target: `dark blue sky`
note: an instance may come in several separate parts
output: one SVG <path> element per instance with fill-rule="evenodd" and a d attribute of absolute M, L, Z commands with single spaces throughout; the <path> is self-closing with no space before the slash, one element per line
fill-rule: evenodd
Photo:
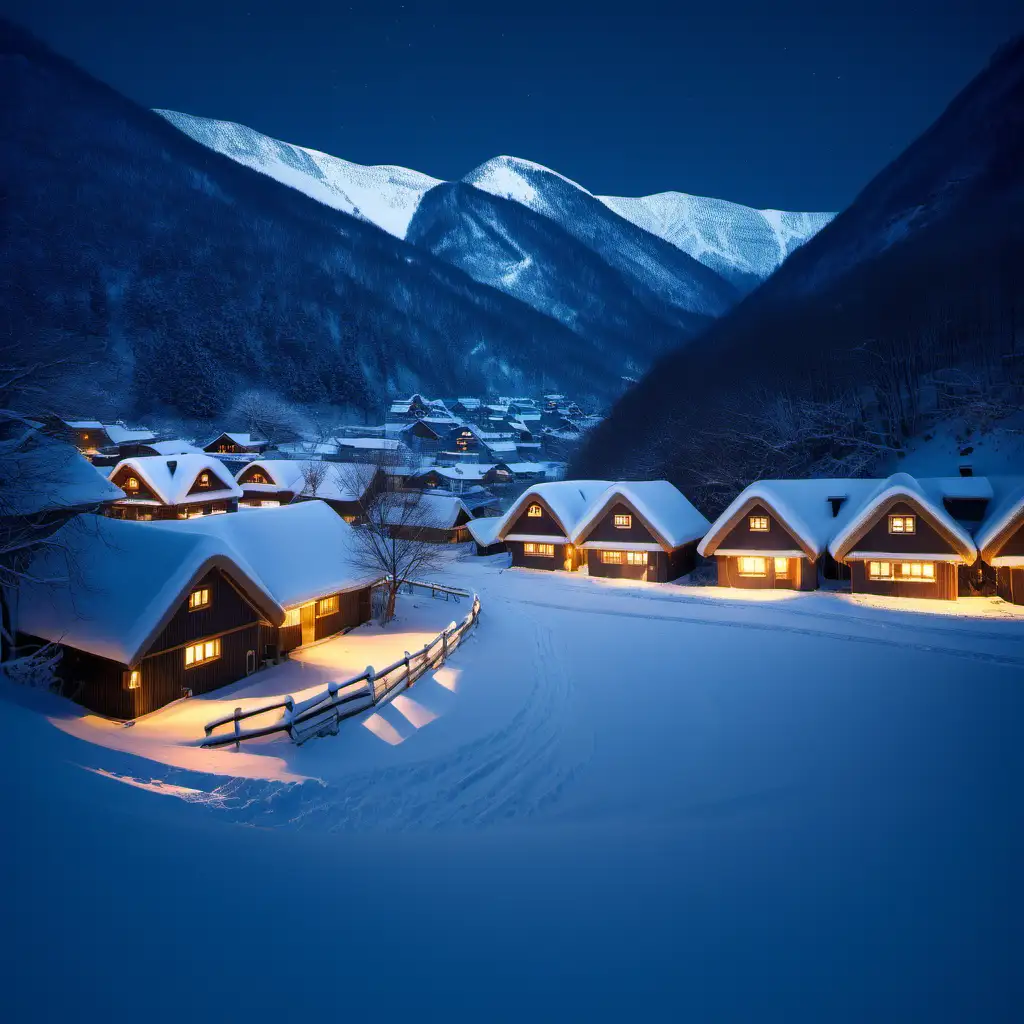
<path fill-rule="evenodd" d="M 265 133 L 364 163 L 399 163 L 445 178 L 459 177 L 489 157 L 505 152 L 545 163 L 599 193 L 632 195 L 674 189 L 787 209 L 838 209 L 934 119 L 1002 41 L 1024 29 L 1024 3 L 998 0 L 842 4 L 817 2 L 601 3 L 424 3 L 227 0 L 0 0 L 0 11 L 22 22 L 67 56 L 141 103 L 242 122 Z"/>

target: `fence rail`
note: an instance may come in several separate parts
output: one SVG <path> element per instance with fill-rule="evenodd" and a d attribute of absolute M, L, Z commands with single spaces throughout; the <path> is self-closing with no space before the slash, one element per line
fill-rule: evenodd
<path fill-rule="evenodd" d="M 379 671 L 370 666 L 361 674 L 345 681 L 329 683 L 326 689 L 300 702 L 289 695 L 268 704 L 244 710 L 240 706 L 231 714 L 213 720 L 205 725 L 202 746 L 215 747 L 234 743 L 238 750 L 243 741 L 287 731 L 293 741 L 300 744 L 313 737 L 337 732 L 340 721 L 391 699 L 431 669 L 440 667 L 479 620 L 480 604 L 478 596 L 469 592 L 418 581 L 403 581 L 403 585 L 447 593 L 451 597 L 472 599 L 470 611 L 460 623 L 452 622 L 421 649 L 410 653 Z M 242 728 L 242 723 L 249 719 L 281 710 L 281 717 L 273 722 L 251 728 Z"/>

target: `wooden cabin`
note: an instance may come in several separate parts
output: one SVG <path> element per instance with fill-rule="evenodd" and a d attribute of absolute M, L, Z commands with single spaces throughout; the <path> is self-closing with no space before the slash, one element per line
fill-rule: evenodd
<path fill-rule="evenodd" d="M 396 507 L 389 528 L 391 537 L 440 544 L 466 543 L 472 539 L 467 526 L 473 516 L 457 495 L 409 492 L 408 501 L 414 507 L 411 515 Z"/>
<path fill-rule="evenodd" d="M 158 456 L 170 457 L 183 454 L 202 455 L 203 451 L 183 439 L 168 439 L 170 440 L 134 441 L 123 442 L 106 447 L 92 457 L 93 464 L 98 467 L 112 467 L 129 458 L 142 458 Z"/>
<path fill-rule="evenodd" d="M 976 535 L 976 544 L 983 562 L 995 569 L 998 595 L 1008 602 L 1024 605 L 1024 480 L 1015 479 L 1000 481 L 1002 493 L 997 495 L 987 516 Z"/>
<path fill-rule="evenodd" d="M 471 519 L 467 524 L 467 528 L 475 546 L 475 554 L 479 556 L 488 556 L 506 552 L 506 545 L 498 539 L 497 534 L 501 521 L 501 515 L 494 515 L 485 517 Z"/>
<path fill-rule="evenodd" d="M 418 394 L 413 394 L 407 399 L 399 399 L 392 402 L 388 410 L 388 419 L 399 421 L 409 421 L 421 418 L 429 414 L 430 403 Z"/>
<path fill-rule="evenodd" d="M 546 570 L 575 571 L 583 562 L 584 556 L 574 545 L 572 538 L 582 518 L 593 500 L 609 486 L 609 481 L 549 481 L 533 486 L 523 493 L 506 513 L 496 535 L 511 554 L 513 566 Z"/>
<path fill-rule="evenodd" d="M 203 451 L 209 454 L 220 456 L 222 455 L 238 457 L 257 455 L 263 453 L 269 446 L 269 442 L 264 439 L 260 439 L 249 433 L 235 432 L 223 432 L 203 447 Z"/>
<path fill-rule="evenodd" d="M 407 422 L 391 422 L 384 424 L 387 437 L 400 442 L 409 451 L 419 454 L 436 452 L 441 448 L 448 434 L 448 428 L 441 428 L 431 424 L 422 419 L 418 418 Z"/>
<path fill-rule="evenodd" d="M 746 487 L 712 525 L 696 550 L 703 556 L 716 559 L 718 586 L 753 589 L 815 590 L 819 584 L 819 570 L 831 538 L 847 519 L 852 509 L 872 487 L 873 481 L 825 479 L 821 480 L 763 480 Z"/>
<path fill-rule="evenodd" d="M 978 552 L 970 532 L 950 514 L 943 504 L 940 481 L 919 481 L 905 473 L 898 473 L 881 482 L 873 481 L 875 487 L 831 540 L 829 549 L 835 560 L 850 566 L 852 592 L 890 596 L 956 600 L 960 588 L 958 567 L 974 565 Z"/>
<path fill-rule="evenodd" d="M 648 582 L 668 582 L 692 571 L 695 566 L 697 544 L 705 534 L 710 524 L 679 490 L 667 481 L 617 482 L 596 498 L 584 515 L 571 539 L 576 549 L 584 553 L 590 576 L 632 579 Z"/>
<path fill-rule="evenodd" d="M 285 652 L 369 620 L 373 577 L 352 565 L 350 529 L 323 506 L 310 504 L 236 516 L 142 524 L 84 515 L 61 528 L 58 544 L 42 549 L 33 565 L 33 580 L 45 580 L 73 558 L 77 572 L 61 587 L 33 581 L 23 586 L 19 604 L 19 640 L 26 648 L 48 641 L 63 650 L 58 670 L 65 694 L 94 711 L 116 719 L 133 719 L 183 697 L 199 695 L 242 680 Z"/>
<path fill-rule="evenodd" d="M 305 488 L 304 462 L 299 460 L 262 459 L 248 463 L 236 474 L 236 482 L 242 491 L 238 505 L 246 507 L 272 507 L 289 504 Z"/>
<path fill-rule="evenodd" d="M 388 476 L 381 467 L 370 463 L 357 462 L 353 463 L 330 463 L 322 481 L 316 482 L 307 479 L 293 501 L 300 502 L 318 500 L 324 503 L 349 524 L 359 524 L 365 521 L 367 508 L 377 494 L 387 486 Z"/>
<path fill-rule="evenodd" d="M 236 511 L 242 492 L 228 468 L 220 461 L 207 455 L 186 454 L 172 457 L 150 457 L 127 459 L 115 466 L 109 475 L 110 481 L 123 491 L 127 497 L 112 504 L 106 512 L 113 517 L 143 521 L 183 518 Z"/>
<path fill-rule="evenodd" d="M 95 420 L 50 420 L 47 424 L 55 436 L 72 444 L 88 457 L 92 458 L 102 450 L 114 446 L 154 441 L 156 436 L 149 429 L 142 427 L 130 428 L 121 423 L 106 424 Z"/>

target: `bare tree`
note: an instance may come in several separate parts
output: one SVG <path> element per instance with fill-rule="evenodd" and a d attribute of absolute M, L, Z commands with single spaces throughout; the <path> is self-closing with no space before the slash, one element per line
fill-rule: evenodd
<path fill-rule="evenodd" d="M 302 493 L 315 498 L 328 476 L 330 465 L 321 459 L 310 459 L 302 465 L 302 476 L 304 484 Z"/>
<path fill-rule="evenodd" d="M 384 578 L 388 598 L 383 620 L 385 624 L 394 618 L 397 595 L 403 581 L 421 579 L 427 574 L 438 571 L 443 565 L 442 546 L 432 541 L 438 529 L 447 525 L 439 522 L 431 498 L 420 491 L 402 489 L 396 483 L 396 475 L 388 471 L 394 466 L 395 458 L 382 451 L 374 461 L 335 465 L 338 490 L 354 501 L 360 512 L 354 530 L 355 541 L 354 556 L 358 565 Z"/>
<path fill-rule="evenodd" d="M 294 442 L 302 438 L 306 425 L 303 416 L 297 408 L 272 392 L 256 389 L 250 389 L 237 395 L 231 407 L 229 415 L 230 419 L 243 422 L 250 433 L 276 443 Z"/>

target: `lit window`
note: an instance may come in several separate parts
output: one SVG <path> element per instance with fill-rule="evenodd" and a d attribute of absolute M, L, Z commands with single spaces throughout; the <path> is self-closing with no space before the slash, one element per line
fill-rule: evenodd
<path fill-rule="evenodd" d="M 615 528 L 628 529 L 632 527 L 632 516 L 629 514 L 616 514 L 613 518 L 613 524 Z"/>
<path fill-rule="evenodd" d="M 131 491 L 137 491 L 139 488 L 139 481 L 137 477 L 133 476 L 129 476 L 125 485 L 125 489 Z"/>
<path fill-rule="evenodd" d="M 356 522 L 357 516 L 353 515 L 343 515 L 342 517 L 343 521 L 351 525 Z"/>
<path fill-rule="evenodd" d="M 890 515 L 888 518 L 890 534 L 914 534 L 916 531 L 916 516 L 912 515 Z"/>
<path fill-rule="evenodd" d="M 220 637 L 192 645 L 185 648 L 185 667 L 188 668 L 196 666 L 220 657 L 221 651 L 221 644 Z"/>
<path fill-rule="evenodd" d="M 749 516 L 749 530 L 757 532 L 765 532 L 769 531 L 769 517 L 765 516 Z"/>
<path fill-rule="evenodd" d="M 550 544 L 531 542 L 524 542 L 524 555 L 529 556 L 554 558 L 554 545 Z"/>
<path fill-rule="evenodd" d="M 141 689 L 141 670 L 130 670 L 124 674 L 125 676 L 125 688 L 129 690 Z"/>
<path fill-rule="evenodd" d="M 277 500 L 262 500 L 260 503 L 260 507 L 279 507 L 281 503 Z"/>
<path fill-rule="evenodd" d="M 267 484 L 270 482 L 264 473 L 257 471 L 253 471 L 250 475 L 248 481 L 249 483 L 258 484 Z"/>
<path fill-rule="evenodd" d="M 935 578 L 935 567 L 934 563 L 913 562 L 909 563 L 900 563 L 900 580 L 907 581 L 933 582 Z"/>
<path fill-rule="evenodd" d="M 198 485 L 201 487 L 209 487 L 210 483 L 210 477 L 209 473 L 204 471 L 205 472 L 200 473 L 198 479 Z"/>
<path fill-rule="evenodd" d="M 287 610 L 285 620 L 283 624 L 284 627 L 293 626 L 297 626 L 301 624 L 301 608 L 293 608 Z"/>
<path fill-rule="evenodd" d="M 786 557 L 774 557 L 774 571 L 776 577 L 787 577 L 789 574 L 789 559 Z"/>
<path fill-rule="evenodd" d="M 868 567 L 868 575 L 870 580 L 893 580 L 893 574 L 892 563 L 885 561 L 870 561 Z"/>
<path fill-rule="evenodd" d="M 635 552 L 626 552 L 627 556 L 627 564 L 635 566 L 646 566 L 648 563 L 648 556 L 646 551 Z"/>
<path fill-rule="evenodd" d="M 321 617 L 336 613 L 339 609 L 339 599 L 338 595 L 334 595 L 317 600 L 316 613 L 317 617 Z"/>
<path fill-rule="evenodd" d="M 747 577 L 762 577 L 766 576 L 766 558 L 758 556 L 743 556 L 738 558 L 739 568 L 739 575 Z"/>
<path fill-rule="evenodd" d="M 190 611 L 199 610 L 210 606 L 211 601 L 209 588 L 201 588 L 192 592 L 189 597 L 188 606 Z"/>
<path fill-rule="evenodd" d="M 614 550 L 605 550 L 601 552 L 601 561 L 605 564 L 621 564 L 623 561 L 623 552 Z"/>
<path fill-rule="evenodd" d="M 538 518 L 542 516 L 542 507 L 538 504 L 533 504 L 529 506 L 527 513 L 528 517 L 533 518 Z"/>

